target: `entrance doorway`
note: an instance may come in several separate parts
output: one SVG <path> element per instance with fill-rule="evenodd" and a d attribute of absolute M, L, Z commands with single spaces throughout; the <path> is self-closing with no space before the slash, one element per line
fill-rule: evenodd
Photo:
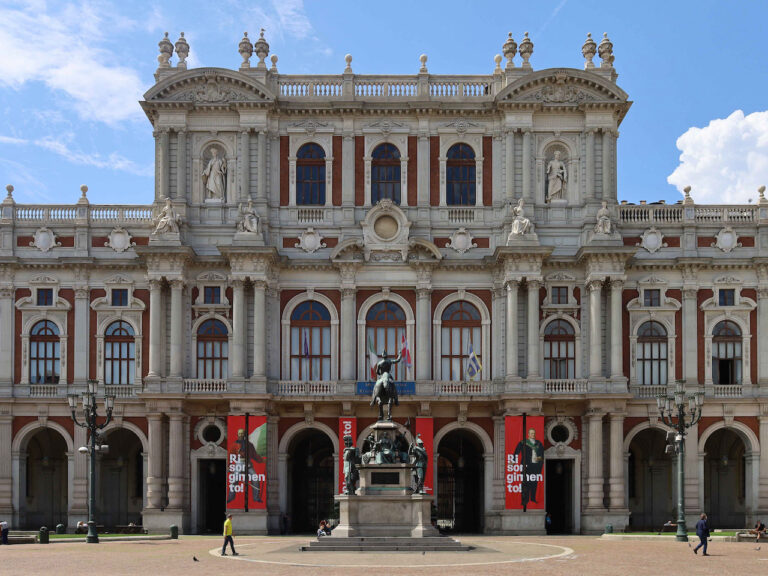
<path fill-rule="evenodd" d="M 545 486 L 546 496 L 546 511 L 550 514 L 552 522 L 549 534 L 570 534 L 574 533 L 573 518 L 573 471 L 574 459 L 546 459 L 546 482 Z"/>
<path fill-rule="evenodd" d="M 438 516 L 437 521 L 439 529 L 456 533 L 481 533 L 483 528 L 484 494 L 483 484 L 484 470 L 483 447 L 478 437 L 471 432 L 464 430 L 455 430 L 450 432 L 441 440 L 437 449 L 439 455 L 438 464 L 438 479 L 437 500 Z"/>
<path fill-rule="evenodd" d="M 629 506 L 631 514 L 630 518 L 632 530 L 657 530 L 666 522 L 675 518 L 674 505 L 673 463 L 670 455 L 665 453 L 666 439 L 664 432 L 658 429 L 650 428 L 638 433 L 630 443 L 627 465 Z"/>
<path fill-rule="evenodd" d="M 333 444 L 325 433 L 315 430 L 308 429 L 299 433 L 293 440 L 289 449 L 288 476 L 288 492 L 289 497 L 288 508 L 290 530 L 294 533 L 315 533 L 321 520 L 334 517 L 334 469 Z"/>
<path fill-rule="evenodd" d="M 106 437 L 110 452 L 102 455 L 98 462 L 97 476 L 99 480 L 98 496 L 99 500 L 97 508 L 100 522 L 110 528 L 131 523 L 140 524 L 144 490 L 144 478 L 142 448 L 141 442 L 135 433 L 127 429 L 116 429 L 109 432 Z"/>
<path fill-rule="evenodd" d="M 200 506 L 198 516 L 198 528 L 197 533 L 213 533 L 220 534 L 225 517 L 226 499 L 226 459 L 198 459 L 199 500 Z"/>
<path fill-rule="evenodd" d="M 67 524 L 68 516 L 68 495 L 67 446 L 65 440 L 59 433 L 49 428 L 43 428 L 32 437 L 27 444 L 25 474 L 20 480 L 20 501 L 23 508 L 21 516 L 23 529 L 37 529 L 43 526 L 53 528 L 60 523 Z"/>
<path fill-rule="evenodd" d="M 704 504 L 709 516 L 710 528 L 743 528 L 746 524 L 745 505 L 747 494 L 747 480 L 748 474 L 745 456 L 745 445 L 740 436 L 728 429 L 720 429 L 713 433 L 706 442 L 704 464 Z"/>

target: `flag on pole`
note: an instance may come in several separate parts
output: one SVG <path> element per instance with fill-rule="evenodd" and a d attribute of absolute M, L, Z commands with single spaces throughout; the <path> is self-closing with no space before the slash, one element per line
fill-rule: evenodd
<path fill-rule="evenodd" d="M 304 333 L 303 346 L 303 355 L 306 359 L 310 356 L 308 340 L 307 335 L 307 331 L 305 330 L 302 332 Z"/>
<path fill-rule="evenodd" d="M 472 343 L 470 341 L 469 346 L 468 361 L 466 371 L 467 376 L 469 380 L 474 380 L 482 369 L 482 366 L 478 358 L 473 349 Z"/>
<path fill-rule="evenodd" d="M 401 341 L 401 357 L 404 364 L 406 368 L 411 369 L 412 365 L 411 357 L 408 344 L 405 333 L 403 331 Z"/>
<path fill-rule="evenodd" d="M 373 348 L 372 342 L 369 339 L 368 344 L 369 359 L 370 373 L 370 377 L 372 381 L 376 381 L 377 377 L 376 370 L 379 359 Z"/>

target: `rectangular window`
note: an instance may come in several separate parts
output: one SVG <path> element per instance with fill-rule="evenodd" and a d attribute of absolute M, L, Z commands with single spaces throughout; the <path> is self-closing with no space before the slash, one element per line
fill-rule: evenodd
<path fill-rule="evenodd" d="M 735 306 L 735 289 L 719 289 L 719 306 Z"/>
<path fill-rule="evenodd" d="M 128 306 L 128 289 L 111 289 L 111 306 Z"/>
<path fill-rule="evenodd" d="M 220 287 L 216 286 L 205 286 L 204 289 L 204 304 L 221 304 Z"/>
<path fill-rule="evenodd" d="M 656 307 L 660 306 L 660 289 L 644 289 L 644 306 L 649 307 Z"/>
<path fill-rule="evenodd" d="M 44 289 L 40 287 L 37 291 L 37 306 L 53 306 L 53 288 L 48 288 Z"/>
<path fill-rule="evenodd" d="M 568 304 L 568 288 L 564 286 L 556 286 L 551 288 L 551 304 Z"/>

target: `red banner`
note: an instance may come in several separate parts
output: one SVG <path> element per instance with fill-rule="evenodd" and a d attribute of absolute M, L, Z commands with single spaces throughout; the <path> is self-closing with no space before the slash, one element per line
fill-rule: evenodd
<path fill-rule="evenodd" d="M 244 416 L 228 416 L 228 450 L 227 473 L 227 510 L 236 510 L 266 509 L 267 495 L 266 469 L 267 457 L 267 416 Z"/>
<path fill-rule="evenodd" d="M 355 445 L 357 441 L 357 434 L 356 417 L 339 417 L 339 481 L 338 485 L 339 493 L 343 494 L 346 488 L 343 467 L 344 469 L 344 461 L 342 456 L 345 448 L 344 440 L 344 436 L 348 435 L 352 437 L 353 445 Z"/>
<path fill-rule="evenodd" d="M 420 434 L 426 451 L 428 456 L 427 465 L 424 481 L 424 494 L 433 494 L 434 473 L 433 470 L 434 454 L 433 450 L 434 424 L 433 418 L 429 417 L 417 417 L 415 429 L 416 435 Z"/>
<path fill-rule="evenodd" d="M 505 509 L 544 509 L 544 448 L 541 441 L 544 437 L 544 416 L 529 416 L 525 415 L 519 416 L 505 416 L 505 455 L 506 459 L 505 474 Z"/>

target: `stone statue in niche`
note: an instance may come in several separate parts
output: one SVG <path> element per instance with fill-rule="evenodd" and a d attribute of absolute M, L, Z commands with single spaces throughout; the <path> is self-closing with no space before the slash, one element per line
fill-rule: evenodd
<path fill-rule="evenodd" d="M 533 232 L 533 227 L 530 220 L 525 216 L 524 207 L 524 199 L 520 198 L 518 204 L 513 210 L 514 217 L 510 234 L 510 237 L 517 236 L 521 236 Z"/>
<path fill-rule="evenodd" d="M 597 213 L 597 221 L 594 228 L 594 234 L 611 235 L 613 231 L 613 226 L 610 217 L 610 213 L 607 207 L 607 203 L 603 200 L 602 206 Z"/>
<path fill-rule="evenodd" d="M 225 197 L 227 165 L 226 160 L 223 156 L 219 158 L 219 150 L 215 147 L 211 147 L 211 158 L 208 163 L 202 174 L 203 182 L 205 186 L 205 200 L 223 200 Z"/>
<path fill-rule="evenodd" d="M 179 227 L 182 221 L 182 217 L 174 211 L 170 198 L 166 197 L 165 204 L 155 220 L 155 228 L 152 234 L 155 235 L 163 235 L 167 233 L 179 233 Z"/>
<path fill-rule="evenodd" d="M 561 155 L 560 151 L 555 151 L 553 159 L 548 163 L 546 172 L 548 184 L 547 196 L 549 201 L 556 200 L 565 199 L 566 188 L 567 184 L 567 172 L 565 164 L 560 159 Z"/>
<path fill-rule="evenodd" d="M 254 209 L 251 200 L 249 200 L 247 206 L 241 203 L 240 202 L 238 210 L 239 212 L 240 218 L 237 225 L 238 232 L 258 233 L 259 229 L 259 218 Z"/>

